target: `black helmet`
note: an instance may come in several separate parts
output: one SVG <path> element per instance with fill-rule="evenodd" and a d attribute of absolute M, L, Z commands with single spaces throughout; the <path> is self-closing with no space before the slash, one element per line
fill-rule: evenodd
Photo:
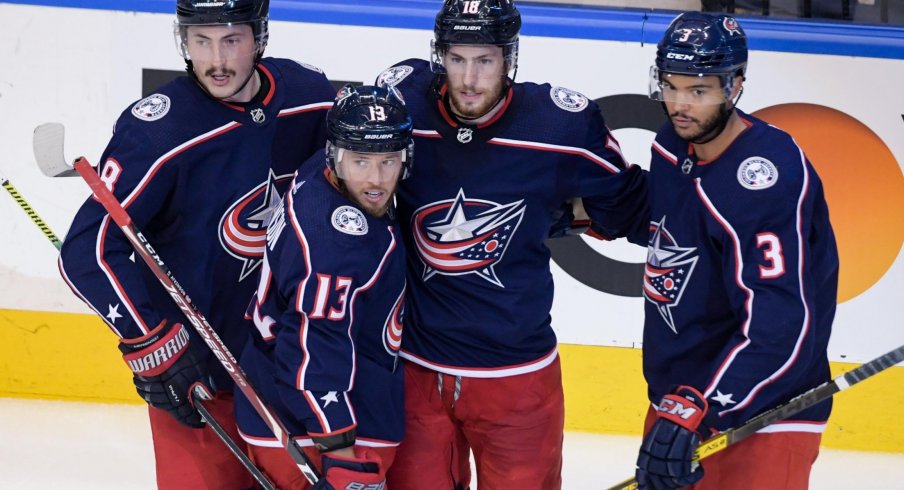
<path fill-rule="evenodd" d="M 186 26 L 209 25 L 244 24 L 250 24 L 259 47 L 259 52 L 262 53 L 267 44 L 269 34 L 268 30 L 269 0 L 177 0 L 176 15 L 176 37 L 177 47 L 184 58 L 188 60 L 187 51 L 184 44 Z"/>
<path fill-rule="evenodd" d="M 435 19 L 432 63 L 434 72 L 443 73 L 442 56 L 448 45 L 459 44 L 484 44 L 501 46 L 510 69 L 516 69 L 519 33 L 521 25 L 521 15 L 512 0 L 444 0 L 444 4 Z"/>
<path fill-rule="evenodd" d="M 657 47 L 656 66 L 662 72 L 691 75 L 713 75 L 744 76 L 748 59 L 747 40 L 745 33 L 735 18 L 724 14 L 713 14 L 697 12 L 687 12 L 676 17 L 669 26 Z"/>
<path fill-rule="evenodd" d="M 339 91 L 334 104 L 327 114 L 327 164 L 335 172 L 340 150 L 345 149 L 357 152 L 372 153 L 385 153 L 402 151 L 403 170 L 400 179 L 407 178 L 410 173 L 413 157 L 413 123 L 400 93 L 391 84 L 384 87 L 370 86 L 354 86 L 347 84 Z"/>

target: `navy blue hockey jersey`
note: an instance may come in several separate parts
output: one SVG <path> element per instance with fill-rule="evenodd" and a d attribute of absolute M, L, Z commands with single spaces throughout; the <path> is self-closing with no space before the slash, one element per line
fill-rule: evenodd
<path fill-rule="evenodd" d="M 747 127 L 722 155 L 710 161 L 695 161 L 686 142 L 680 138 L 668 122 L 658 133 L 653 145 L 651 168 L 651 216 L 648 255 L 644 281 L 646 313 L 643 348 L 644 370 L 653 403 L 677 385 L 693 385 L 708 398 L 711 409 L 720 415 L 718 429 L 733 427 L 829 379 L 829 366 L 826 352 L 836 305 L 838 265 L 837 251 L 821 181 L 797 144 L 787 133 L 738 111 Z M 821 431 L 832 407 L 830 400 L 803 411 L 788 421 L 770 427 L 768 431 Z"/>
<path fill-rule="evenodd" d="M 244 319 L 244 311 L 253 293 L 265 243 L 266 225 L 272 210 L 299 164 L 325 144 L 325 115 L 334 98 L 334 90 L 323 73 L 288 60 L 265 58 L 259 65 L 264 89 L 254 100 L 241 106 L 213 100 L 190 77 L 177 78 L 123 112 L 116 124 L 114 134 L 100 160 L 99 173 L 194 302 L 233 353 L 239 353 L 252 327 Z M 60 271 L 70 286 L 121 338 L 133 338 L 146 334 L 162 320 L 188 322 L 142 260 L 131 261 L 132 247 L 98 202 L 90 197 L 75 216 L 60 254 Z M 232 381 L 191 327 L 193 353 L 206 361 L 218 388 L 229 388 Z"/>
<path fill-rule="evenodd" d="M 639 166 L 626 166 L 617 143 L 606 128 L 596 104 L 583 95 L 566 88 L 516 82 L 508 92 L 502 110 L 489 122 L 475 127 L 458 123 L 436 95 L 435 81 L 426 60 L 407 60 L 386 70 L 378 79 L 378 84 L 393 83 L 402 92 L 414 121 L 415 153 L 413 176 L 402 183 L 398 195 L 400 221 L 408 247 L 409 313 L 402 355 L 411 361 L 445 373 L 476 377 L 500 377 L 538 370 L 553 361 L 558 353 L 550 315 L 553 296 L 550 254 L 545 242 L 565 200 L 580 196 L 597 229 L 612 238 L 629 234 L 646 243 L 646 178 Z"/>
<path fill-rule="evenodd" d="M 252 382 L 278 413 L 293 436 L 332 436 L 356 428 L 358 444 L 375 446 L 396 445 L 404 434 L 403 372 L 398 355 L 402 336 L 405 289 L 405 253 L 393 209 L 380 219 L 365 213 L 331 184 L 325 172 L 299 173 L 286 195 L 285 203 L 270 223 L 261 281 L 251 307 L 257 334 L 241 355 L 241 364 Z M 252 444 L 269 445 L 277 441 L 237 389 L 237 421 L 243 437 Z M 325 153 L 321 150 L 304 165 L 309 168 L 324 167 Z M 301 445 L 309 445 L 311 440 L 302 438 Z"/>

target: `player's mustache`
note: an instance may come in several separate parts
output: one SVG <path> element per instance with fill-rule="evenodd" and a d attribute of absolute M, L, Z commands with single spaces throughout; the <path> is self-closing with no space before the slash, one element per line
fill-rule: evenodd
<path fill-rule="evenodd" d="M 226 69 L 220 69 L 212 67 L 205 71 L 205 76 L 224 75 L 229 76 L 233 76 L 236 74 L 234 70 Z"/>
<path fill-rule="evenodd" d="M 684 113 L 679 112 L 669 113 L 670 118 L 681 117 L 689 120 L 696 123 L 699 123 L 699 120 Z"/>

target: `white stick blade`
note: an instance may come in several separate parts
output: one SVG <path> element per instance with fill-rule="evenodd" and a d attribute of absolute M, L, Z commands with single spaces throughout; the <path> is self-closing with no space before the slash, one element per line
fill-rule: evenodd
<path fill-rule="evenodd" d="M 59 123 L 44 123 L 35 128 L 33 136 L 33 149 L 36 162 L 40 170 L 46 175 L 52 177 L 62 177 L 78 174 L 67 162 L 64 155 L 64 143 L 65 133 L 64 126 Z"/>

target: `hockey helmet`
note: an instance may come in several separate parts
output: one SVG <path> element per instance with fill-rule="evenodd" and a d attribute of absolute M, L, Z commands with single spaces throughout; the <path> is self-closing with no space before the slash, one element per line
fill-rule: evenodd
<path fill-rule="evenodd" d="M 393 86 L 388 84 L 384 87 L 372 86 L 354 86 L 347 83 L 339 92 L 333 106 L 327 113 L 327 163 L 331 170 L 336 171 L 336 165 L 341 159 L 343 150 L 348 150 L 365 153 L 381 153 L 402 152 L 403 169 L 399 179 L 404 179 L 409 176 L 413 161 L 413 123 L 400 92 Z"/>
<path fill-rule="evenodd" d="M 435 73 L 444 73 L 442 57 L 448 47 L 454 44 L 496 45 L 503 48 L 504 56 L 509 70 L 515 69 L 517 65 L 518 43 L 521 24 L 521 15 L 512 0 L 444 0 L 443 6 L 435 18 L 434 39 L 431 43 L 431 65 Z"/>
<path fill-rule="evenodd" d="M 723 86 L 729 95 L 736 76 L 744 77 L 748 60 L 747 37 L 740 25 L 734 17 L 728 15 L 697 12 L 686 12 L 679 15 L 672 21 L 658 44 L 655 66 L 651 67 L 651 76 L 650 97 L 662 101 L 661 94 L 657 94 L 661 74 L 675 74 L 697 76 L 715 75 L 720 77 Z"/>
<path fill-rule="evenodd" d="M 221 1 L 199 0 L 177 0 L 176 17 L 174 32 L 176 38 L 177 48 L 185 60 L 189 59 L 187 48 L 185 44 L 185 28 L 189 26 L 250 24 L 258 47 L 259 56 L 263 53 L 268 41 L 269 33 L 268 28 L 269 0 L 229 0 Z"/>

